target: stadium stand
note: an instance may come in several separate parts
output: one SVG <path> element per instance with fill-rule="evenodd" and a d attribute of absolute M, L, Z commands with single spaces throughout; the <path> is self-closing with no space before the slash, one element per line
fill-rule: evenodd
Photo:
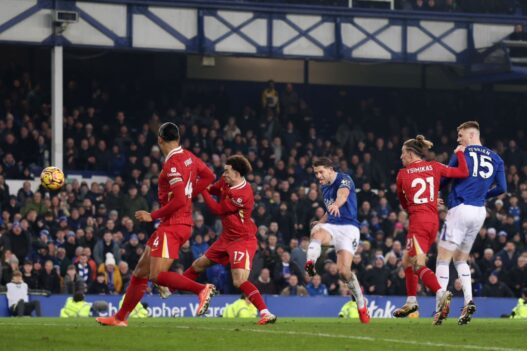
<path fill-rule="evenodd" d="M 398 157 L 402 141 L 420 131 L 435 142 L 433 158 L 446 163 L 456 143 L 456 120 L 478 118 L 486 144 L 494 148 L 505 160 L 509 193 L 488 203 L 488 217 L 474 247 L 470 261 L 476 296 L 519 296 L 527 281 L 527 147 L 523 122 L 527 107 L 520 94 L 464 90 L 442 91 L 326 87 L 322 90 L 287 84 L 276 84 L 182 81 L 179 86 L 134 84 L 133 77 L 117 85 L 98 76 L 91 81 L 65 77 L 65 171 L 102 171 L 111 178 L 103 184 L 72 181 L 59 192 L 33 191 L 27 182 L 20 190 L 9 188 L 5 179 L 31 179 L 44 167 L 50 164 L 50 114 L 49 95 L 27 70 L 12 66 L 0 72 L 0 205 L 3 213 L 0 221 L 1 285 L 8 283 L 13 272 L 21 267 L 30 289 L 42 289 L 57 293 L 74 291 L 78 285 L 89 293 L 122 293 L 154 227 L 133 222 L 133 213 L 139 209 L 157 209 L 157 178 L 162 158 L 156 143 L 157 128 L 162 121 L 171 120 L 181 125 L 184 146 L 200 156 L 219 176 L 224 158 L 236 153 L 247 154 L 255 169 L 251 179 L 257 204 L 253 217 L 258 227 L 260 247 L 254 261 L 253 280 L 277 294 L 288 285 L 281 269 L 285 251 L 291 253 L 291 263 L 303 268 L 309 222 L 323 214 L 322 203 L 316 188 L 311 163 L 313 156 L 331 156 L 342 170 L 350 174 L 357 185 L 362 243 L 354 263 L 366 291 L 371 294 L 405 295 L 404 272 L 399 268 L 408 217 L 400 209 L 395 191 L 395 175 L 400 165 Z M 195 226 L 191 243 L 183 247 L 180 260 L 172 269 L 182 271 L 219 236 L 221 226 L 199 196 L 195 202 Z M 334 263 L 334 253 L 329 252 L 323 264 L 322 284 L 317 280 L 315 286 L 331 295 L 348 294 L 345 286 L 339 286 Z M 207 272 L 207 280 L 215 282 L 223 293 L 236 292 L 223 268 L 216 265 Z M 299 283 L 314 291 L 313 282 L 299 273 Z M 240 90 L 256 92 L 241 102 L 233 96 L 248 96 Z M 451 284 L 455 291 L 457 274 L 452 268 Z M 433 248 L 428 265 L 435 268 L 435 252 Z M 495 115 L 508 116 L 506 120 L 496 121 Z M 443 221 L 447 212 L 443 208 L 440 215 Z"/>

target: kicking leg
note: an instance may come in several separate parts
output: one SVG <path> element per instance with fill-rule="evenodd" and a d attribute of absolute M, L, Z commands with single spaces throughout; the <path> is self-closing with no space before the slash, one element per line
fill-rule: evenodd
<path fill-rule="evenodd" d="M 308 247 L 307 254 L 307 260 L 304 268 L 309 275 L 313 277 L 316 273 L 315 268 L 316 260 L 320 257 L 321 253 L 321 245 L 329 245 L 331 240 L 331 236 L 329 232 L 322 228 L 321 224 L 316 224 L 313 228 L 311 232 L 311 240 Z"/>

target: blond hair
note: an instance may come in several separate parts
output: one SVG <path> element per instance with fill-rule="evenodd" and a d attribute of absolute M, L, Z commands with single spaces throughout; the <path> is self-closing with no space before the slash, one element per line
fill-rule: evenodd
<path fill-rule="evenodd" d="M 433 143 L 425 138 L 423 135 L 417 135 L 415 139 L 410 139 L 404 142 L 403 146 L 409 151 L 411 151 L 417 155 L 418 157 L 423 158 L 425 157 L 429 149 L 433 148 Z"/>

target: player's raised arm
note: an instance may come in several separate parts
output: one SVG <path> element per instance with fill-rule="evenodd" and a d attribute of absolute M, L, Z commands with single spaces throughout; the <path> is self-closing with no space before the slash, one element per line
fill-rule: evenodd
<path fill-rule="evenodd" d="M 442 165 L 440 168 L 440 172 L 441 176 L 451 178 L 466 178 L 469 174 L 467 163 L 464 155 L 464 151 L 465 147 L 460 145 L 455 150 L 457 158 L 458 167 L 451 167 Z"/>
<path fill-rule="evenodd" d="M 448 167 L 456 167 L 458 166 L 458 162 L 457 155 L 454 153 L 451 157 L 449 163 L 448 162 Z M 451 179 L 446 177 L 442 177 L 440 183 L 440 188 L 441 190 L 446 186 L 449 184 Z"/>
<path fill-rule="evenodd" d="M 499 160 L 501 161 L 498 166 L 498 168 L 496 172 L 495 177 L 496 186 L 491 189 L 487 192 L 486 197 L 487 199 L 493 197 L 499 196 L 507 191 L 507 186 L 506 177 L 504 169 L 504 165 L 503 161 Z"/>

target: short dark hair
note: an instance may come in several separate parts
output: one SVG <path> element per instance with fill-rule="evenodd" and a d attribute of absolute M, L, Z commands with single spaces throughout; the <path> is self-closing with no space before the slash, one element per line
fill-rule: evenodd
<path fill-rule="evenodd" d="M 180 139 L 180 134 L 179 129 L 177 125 L 171 122 L 166 122 L 159 127 L 159 131 L 158 134 L 163 140 L 168 141 L 179 141 Z"/>
<path fill-rule="evenodd" d="M 480 128 L 479 123 L 476 121 L 467 121 L 458 126 L 457 131 L 459 131 L 465 129 L 474 128 L 478 130 L 479 132 Z"/>
<path fill-rule="evenodd" d="M 227 159 L 226 164 L 231 166 L 233 170 L 237 171 L 240 175 L 244 177 L 248 174 L 252 172 L 252 167 L 250 163 L 244 156 L 240 155 L 234 155 L 232 156 L 231 156 Z"/>
<path fill-rule="evenodd" d="M 326 157 L 320 157 L 320 158 L 313 162 L 313 167 L 320 167 L 320 166 L 328 168 L 334 168 L 334 164 L 332 160 L 330 158 Z"/>

